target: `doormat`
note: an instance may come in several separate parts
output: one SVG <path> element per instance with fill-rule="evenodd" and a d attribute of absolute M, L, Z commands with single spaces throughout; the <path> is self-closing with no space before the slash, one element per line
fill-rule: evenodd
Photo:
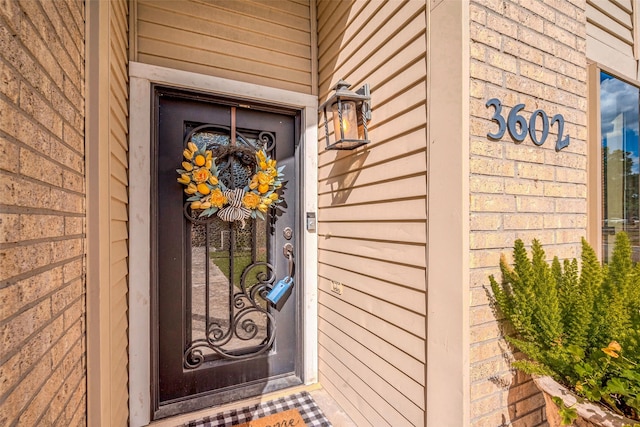
<path fill-rule="evenodd" d="M 266 417 L 272 415 L 286 412 L 292 410 L 297 410 L 304 424 L 292 424 L 291 427 L 332 427 L 331 423 L 327 420 L 322 412 L 308 392 L 304 391 L 303 392 L 262 403 L 236 410 L 227 411 L 216 415 L 210 416 L 183 424 L 183 427 L 256 427 L 279 426 L 283 426 L 282 421 L 279 417 L 271 420 L 272 424 L 266 421 Z M 255 424 L 262 419 L 265 419 L 266 424 Z M 284 424 L 288 427 L 290 424 Z"/>
<path fill-rule="evenodd" d="M 276 426 L 289 427 L 305 427 L 306 425 L 299 412 L 296 408 L 291 410 L 280 412 L 250 421 L 236 426 L 237 427 L 272 427 Z"/>

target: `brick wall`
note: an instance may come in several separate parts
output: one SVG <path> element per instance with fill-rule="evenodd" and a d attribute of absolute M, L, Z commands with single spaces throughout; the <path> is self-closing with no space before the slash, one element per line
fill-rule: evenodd
<path fill-rule="evenodd" d="M 585 52 L 586 6 L 584 1 L 529 0 L 525 1 L 493 0 L 473 0 L 470 6 L 471 62 L 470 183 L 471 313 L 471 417 L 473 426 L 534 426 L 544 424 L 543 401 L 532 382 L 523 375 L 512 372 L 508 362 L 513 356 L 504 340 L 500 338 L 500 330 L 487 299 L 488 274 L 497 273 L 500 254 L 510 255 L 514 240 L 521 237 L 528 246 L 533 238 L 540 240 L 549 258 L 557 255 L 561 258 L 578 256 L 580 238 L 586 235 L 587 152 L 586 137 L 587 78 Z M 561 113 L 566 121 L 564 133 L 570 135 L 571 145 L 559 152 L 555 151 L 557 126 L 552 126 L 545 144 L 536 147 L 529 136 L 520 144 L 515 144 L 507 132 L 499 141 L 488 139 L 487 133 L 496 131 L 497 125 L 490 120 L 495 110 L 484 105 L 491 97 L 502 100 L 504 118 L 517 103 L 526 104 L 522 115 L 528 119 L 535 109 L 542 109 L 549 115 Z M 538 117 L 538 130 L 542 127 Z"/>
<path fill-rule="evenodd" d="M 85 425 L 86 407 L 84 236 L 84 4 L 79 0 L 37 1 L 0 0 L 0 335 L 0 425 Z"/>

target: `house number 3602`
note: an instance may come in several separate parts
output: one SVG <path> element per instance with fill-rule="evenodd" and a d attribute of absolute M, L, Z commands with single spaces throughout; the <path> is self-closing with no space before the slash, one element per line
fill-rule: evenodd
<path fill-rule="evenodd" d="M 497 140 L 501 139 L 507 130 L 513 139 L 518 143 L 523 142 L 528 134 L 535 145 L 540 146 L 544 144 L 548 136 L 550 127 L 557 125 L 557 137 L 555 149 L 558 151 L 568 146 L 570 142 L 570 135 L 564 135 L 564 117 L 560 114 L 555 114 L 550 121 L 547 114 L 544 110 L 540 109 L 535 110 L 531 115 L 528 122 L 523 115 L 519 114 L 524 108 L 525 104 L 518 104 L 513 107 L 509 113 L 506 120 L 502 114 L 502 106 L 501 101 L 496 98 L 492 98 L 485 103 L 487 108 L 493 106 L 495 110 L 491 120 L 498 124 L 498 129 L 496 133 L 487 132 L 487 137 Z M 539 135 L 537 131 L 538 121 L 542 127 Z"/>

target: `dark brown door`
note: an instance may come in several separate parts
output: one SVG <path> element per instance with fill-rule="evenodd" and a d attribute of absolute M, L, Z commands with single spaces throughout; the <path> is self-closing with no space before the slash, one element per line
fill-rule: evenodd
<path fill-rule="evenodd" d="M 153 206 L 153 272 L 154 292 L 153 369 L 154 419 L 257 395 L 300 383 L 300 341 L 299 300 L 301 285 L 296 279 L 296 214 L 297 198 L 295 153 L 299 120 L 295 112 L 251 105 L 155 87 L 156 125 Z M 215 215 L 200 217 L 197 211 L 191 211 L 183 183 L 176 182 L 188 141 L 213 152 L 221 181 L 227 189 L 244 188 L 254 172 L 256 151 L 263 150 L 283 168 L 284 184 L 278 191 L 283 202 L 260 217 L 231 221 Z M 275 307 L 264 299 L 265 294 L 279 281 L 289 275 L 293 275 L 294 287 Z"/>

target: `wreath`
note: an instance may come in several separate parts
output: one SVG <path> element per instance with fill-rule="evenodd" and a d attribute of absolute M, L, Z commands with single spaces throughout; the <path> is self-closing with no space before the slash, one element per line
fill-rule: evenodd
<path fill-rule="evenodd" d="M 264 148 L 255 152 L 255 171 L 244 188 L 229 189 L 219 178 L 218 166 L 211 150 L 207 150 L 205 145 L 199 147 L 190 140 L 183 152 L 184 160 L 181 164 L 182 168 L 176 170 L 180 177 L 176 180 L 185 186 L 184 191 L 188 197 L 186 199 L 192 212 L 197 213 L 199 218 L 210 217 L 215 214 L 221 219 L 229 222 L 240 221 L 244 227 L 245 219 L 252 218 L 265 219 L 264 215 L 267 211 L 283 201 L 277 191 L 282 186 L 283 172 L 284 166 L 278 167 L 276 161 L 267 155 Z M 240 156 L 247 156 L 246 149 L 227 147 L 227 156 L 235 153 Z"/>

